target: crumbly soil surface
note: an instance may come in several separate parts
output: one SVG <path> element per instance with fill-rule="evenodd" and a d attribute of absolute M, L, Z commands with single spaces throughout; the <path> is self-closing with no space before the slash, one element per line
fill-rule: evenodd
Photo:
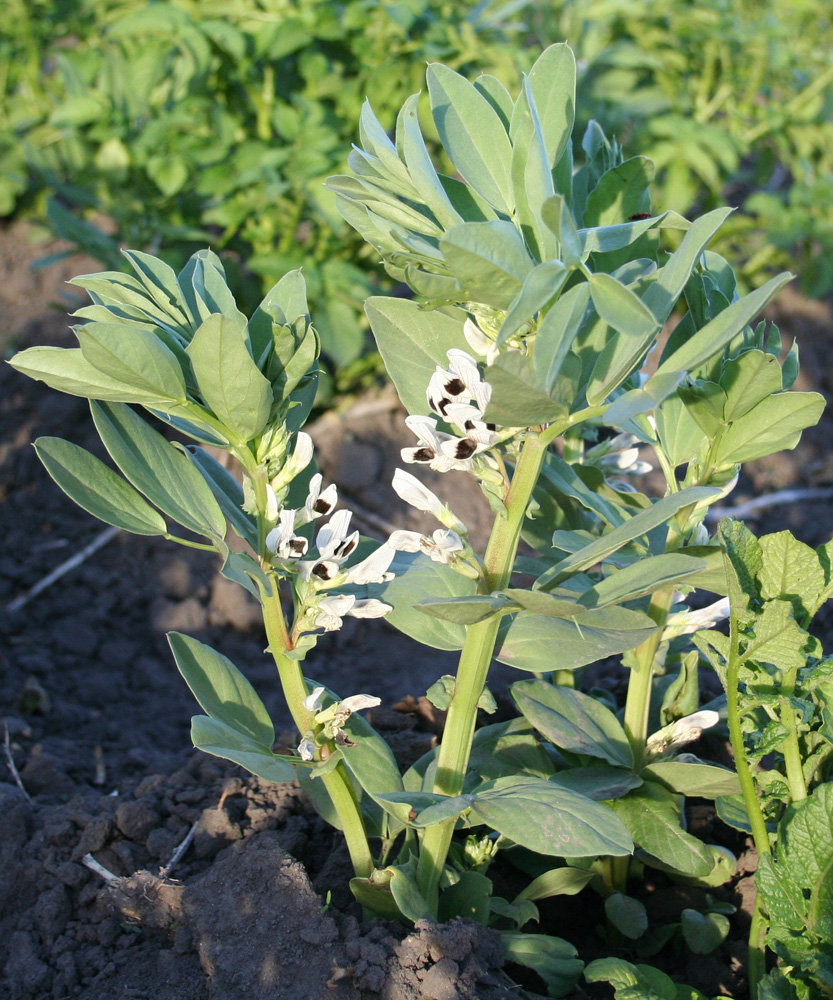
<path fill-rule="evenodd" d="M 228 655 L 251 678 L 288 745 L 296 739 L 282 702 L 255 605 L 241 589 L 219 577 L 212 556 L 137 536 L 116 534 L 13 613 L 8 608 L 61 564 L 103 538 L 104 527 L 65 498 L 45 473 L 29 444 L 39 435 L 59 435 L 102 455 L 85 401 L 53 392 L 1 365 L 0 378 L 0 720 L 5 720 L 9 750 L 0 750 L 0 1000 L 239 1000 L 495 1000 L 543 993 L 542 982 L 509 966 L 529 993 L 507 979 L 499 936 L 470 922 L 410 927 L 363 919 L 346 888 L 350 865 L 338 834 L 320 821 L 296 785 L 272 785 L 190 747 L 189 720 L 198 708 L 175 667 L 164 635 L 172 629 L 192 634 Z M 440 674 L 454 672 L 454 655 L 420 646 L 381 621 L 348 621 L 344 629 L 326 638 L 308 661 L 307 673 L 344 695 L 368 691 L 384 701 L 371 717 L 405 766 L 431 747 L 439 724 L 420 697 Z M 321 418 L 312 429 L 325 476 L 336 483 L 363 531 L 381 538 L 393 527 L 434 527 L 406 510 L 388 485 L 407 432 L 394 398 L 385 390 Z M 49 270 L 32 270 L 31 263 L 56 247 L 34 243 L 32 229 L 19 224 L 0 232 L 0 341 L 6 356 L 22 346 L 71 343 L 66 313 L 79 303 L 64 280 L 99 267 L 76 256 Z M 712 955 L 677 959 L 626 957 L 663 966 L 676 978 L 713 995 L 744 996 L 744 924 L 753 892 L 754 852 L 715 819 L 709 804 L 693 804 L 689 828 L 741 854 L 740 878 L 717 892 L 740 908 L 728 941 Z M 749 467 L 732 502 L 779 489 L 833 486 L 830 416 L 793 451 Z M 802 345 L 802 388 L 833 389 L 831 309 L 785 292 L 776 319 Z M 540 932 L 565 936 L 587 960 L 608 953 L 599 932 L 601 909 L 585 895 L 542 903 Z M 813 545 L 833 535 L 833 498 L 777 506 L 752 523 L 759 532 L 788 528 Z M 464 475 L 429 481 L 483 536 L 489 512 Z M 653 920 L 669 923 L 698 899 L 660 879 L 643 890 Z M 613 668 L 594 671 L 593 681 L 622 692 L 624 679 Z M 498 694 L 518 674 L 499 666 L 490 682 Z M 101 866 L 102 875 L 81 863 L 88 854 Z M 193 837 L 168 872 L 171 859 L 191 832 Z"/>

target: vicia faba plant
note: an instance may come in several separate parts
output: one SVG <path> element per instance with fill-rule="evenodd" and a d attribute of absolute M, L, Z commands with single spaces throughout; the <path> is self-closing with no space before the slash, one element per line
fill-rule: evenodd
<path fill-rule="evenodd" d="M 407 410 L 414 443 L 401 451 L 404 464 L 468 472 L 479 481 L 495 515 L 485 553 L 474 551 L 462 516 L 407 471 L 397 470 L 392 484 L 400 497 L 441 524 L 431 536 L 397 530 L 379 547 L 361 539 L 313 467 L 311 442 L 301 429 L 313 395 L 318 343 L 297 271 L 285 276 L 247 321 L 229 295 L 217 257 L 201 251 L 179 275 L 151 257 L 129 253 L 136 277 L 113 273 L 78 279 L 95 303 L 79 312 L 78 349 L 33 348 L 12 359 L 18 370 L 90 400 L 96 425 L 124 479 L 82 450 L 54 438 L 35 443 L 49 472 L 72 498 L 111 524 L 219 551 L 224 575 L 241 583 L 260 601 L 272 655 L 299 735 L 295 754 L 275 755 L 273 725 L 250 683 L 225 657 L 184 635 L 170 636 L 177 663 L 205 713 L 193 721 L 194 744 L 273 780 L 299 779 L 323 815 L 343 831 L 355 870 L 353 893 L 368 910 L 390 917 L 449 919 L 460 914 L 501 928 L 509 957 L 538 970 L 553 997 L 569 992 L 583 969 L 573 947 L 561 939 L 521 933 L 542 898 L 596 888 L 617 933 L 635 939 L 648 929 L 644 906 L 628 893 L 628 878 L 646 865 L 704 887 L 716 886 L 733 874 L 733 858 L 684 830 L 683 797 L 730 797 L 742 791 L 735 772 L 693 757 L 686 747 L 719 720 L 720 705 L 700 707 L 694 633 L 727 617 L 729 602 L 720 544 L 703 525 L 709 505 L 730 492 L 741 463 L 794 445 L 823 410 L 820 395 L 788 391 L 797 375 L 797 352 L 782 354 L 778 330 L 750 324 L 790 277 L 782 275 L 741 299 L 730 266 L 706 248 L 728 213 L 720 209 L 691 222 L 670 211 L 652 215 L 645 160 L 626 157 L 593 123 L 583 139 L 584 163 L 571 161 L 576 64 L 566 44 L 543 52 L 514 100 L 492 76 L 470 82 L 442 64 L 428 69 L 428 102 L 455 177 L 438 173 L 420 130 L 416 95 L 404 103 L 392 141 L 366 105 L 349 175 L 329 180 L 341 211 L 420 300 L 373 298 L 366 309 L 385 364 Z M 379 616 L 431 646 L 461 650 L 457 675 L 439 679 L 428 696 L 448 713 L 442 744 L 401 774 L 388 747 L 357 711 L 377 702 L 371 694 L 335 692 L 302 674 L 302 659 L 323 632 L 340 627 L 344 615 Z M 518 718 L 476 729 L 477 710 L 494 707 L 486 685 L 493 657 L 530 675 L 511 687 Z M 573 684 L 578 667 L 619 655 L 630 677 L 623 714 L 604 692 L 581 693 Z M 514 899 L 495 898 L 487 872 L 498 852 L 535 877 Z M 652 449 L 665 480 L 663 496 L 642 494 L 640 448 Z M 198 445 L 171 444 L 127 404 L 138 404 Z M 208 444 L 236 455 L 245 471 L 242 487 L 200 446 Z M 692 917 L 683 933 L 705 950 L 719 942 Z M 717 601 L 696 612 L 685 601 L 697 587 Z M 683 235 L 673 254 L 662 249 L 667 228 Z M 229 526 L 248 545 L 232 553 L 224 539 Z M 205 540 L 170 535 L 166 517 Z M 680 320 L 664 344 L 659 337 L 672 314 Z"/>

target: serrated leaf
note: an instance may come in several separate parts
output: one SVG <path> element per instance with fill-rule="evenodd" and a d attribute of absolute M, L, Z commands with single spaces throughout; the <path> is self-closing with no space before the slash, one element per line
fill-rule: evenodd
<path fill-rule="evenodd" d="M 168 531 L 164 518 L 146 502 L 136 490 L 89 452 L 71 443 L 55 437 L 40 437 L 34 443 L 37 454 L 51 477 L 74 502 L 100 520 L 117 528 L 143 535 L 163 535 Z"/>
<path fill-rule="evenodd" d="M 788 530 L 764 536 L 759 539 L 763 560 L 758 576 L 762 596 L 765 600 L 784 599 L 793 604 L 796 614 L 806 613 L 814 607 L 825 586 L 825 573 L 815 550 L 798 540 Z"/>
<path fill-rule="evenodd" d="M 761 613 L 757 615 L 752 623 L 754 638 L 748 642 L 742 657 L 743 661 L 753 660 L 757 662 L 772 664 L 782 670 L 798 669 L 804 665 L 806 660 L 803 650 L 808 640 L 808 634 L 798 625 L 793 616 L 793 607 L 788 601 L 775 600 L 766 602 Z"/>

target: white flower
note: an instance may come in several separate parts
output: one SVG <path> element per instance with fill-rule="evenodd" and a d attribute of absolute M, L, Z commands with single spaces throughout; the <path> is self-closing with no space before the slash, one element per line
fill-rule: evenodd
<path fill-rule="evenodd" d="M 355 550 L 359 542 L 359 531 L 348 533 L 352 512 L 345 510 L 340 510 L 317 532 L 316 545 L 319 554 L 317 559 L 298 563 L 298 570 L 303 580 L 308 581 L 314 576 L 321 581 L 331 581 L 339 572 L 340 566 Z"/>
<path fill-rule="evenodd" d="M 375 707 L 381 703 L 381 699 L 365 694 L 358 694 L 347 698 L 317 714 L 315 721 L 322 726 L 323 735 L 330 739 L 334 739 L 343 745 L 351 745 L 343 734 L 343 729 L 352 714 L 357 711 Z"/>
<path fill-rule="evenodd" d="M 464 324 L 463 332 L 467 342 L 474 352 L 482 356 L 486 356 L 494 344 L 483 332 L 480 328 L 471 318 L 467 318 Z"/>
<path fill-rule="evenodd" d="M 401 454 L 403 461 L 409 464 L 426 464 L 435 471 L 444 472 L 453 470 L 470 471 L 473 456 L 491 446 L 492 442 L 482 443 L 470 437 L 459 438 L 436 430 L 436 419 L 424 416 L 409 416 L 406 420 L 406 424 L 416 435 L 420 443 L 418 447 L 402 449 Z"/>
<path fill-rule="evenodd" d="M 321 489 L 323 479 L 322 474 L 318 473 L 310 479 L 309 492 L 301 516 L 301 523 L 306 523 L 316 518 L 330 514 L 335 508 L 338 501 L 336 484 L 332 484 L 323 491 Z"/>
<path fill-rule="evenodd" d="M 393 610 L 391 606 L 374 599 L 357 599 L 355 595 L 341 594 L 335 594 L 322 597 L 315 610 L 314 628 L 322 628 L 326 631 L 335 631 L 343 627 L 343 617 L 348 616 L 359 618 L 375 618 L 382 617 Z"/>
<path fill-rule="evenodd" d="M 277 520 L 279 512 L 279 506 L 276 493 L 274 489 L 270 484 L 266 484 L 267 499 L 266 506 L 264 513 L 265 519 L 270 522 Z"/>
<path fill-rule="evenodd" d="M 703 710 L 677 720 L 650 736 L 646 742 L 646 754 L 650 759 L 677 747 L 699 739 L 705 729 L 710 728 L 717 724 L 720 718 L 719 713 L 709 710 Z"/>
<path fill-rule="evenodd" d="M 313 761 L 316 746 L 313 740 L 305 737 L 299 744 L 297 749 L 302 760 L 309 762 Z"/>
<path fill-rule="evenodd" d="M 352 584 L 361 585 L 386 582 L 393 578 L 393 574 L 388 572 L 388 568 L 394 557 L 395 551 L 386 543 L 379 547 L 362 561 L 348 568 L 345 578 L 341 581 L 342 585 Z"/>
<path fill-rule="evenodd" d="M 678 636 L 692 634 L 701 629 L 711 628 L 728 617 L 731 610 L 729 597 L 725 597 L 702 609 L 678 612 L 671 615 L 667 618 L 662 639 L 667 640 Z"/>
<path fill-rule="evenodd" d="M 417 478 L 401 469 L 397 469 L 394 473 L 392 483 L 394 490 L 401 499 L 418 510 L 431 514 L 447 527 L 451 528 L 461 534 L 466 534 L 466 527 L 454 514 L 448 505 L 444 504 L 435 494 L 421 483 Z"/>
<path fill-rule="evenodd" d="M 392 484 L 394 490 L 401 499 L 416 509 L 433 515 L 439 520 L 442 516 L 444 506 L 438 497 L 414 476 L 400 469 L 395 469 Z"/>
<path fill-rule="evenodd" d="M 429 556 L 432 561 L 448 565 L 456 554 L 464 550 L 464 544 L 460 536 L 451 529 L 436 529 L 431 538 L 414 531 L 399 530 L 392 533 L 388 542 L 391 547 L 400 551 L 411 552 L 421 552 Z"/>
<path fill-rule="evenodd" d="M 343 627 L 343 617 L 348 614 L 356 600 L 355 595 L 333 594 L 325 597 L 320 601 L 316 610 L 316 616 L 314 622 L 315 628 L 322 628 L 326 631 L 335 631 Z"/>
<path fill-rule="evenodd" d="M 302 704 L 310 713 L 314 714 L 321 711 L 323 705 L 322 696 L 326 689 L 322 686 L 316 686 L 310 694 L 303 700 Z"/>
<path fill-rule="evenodd" d="M 463 350 L 453 349 L 447 352 L 449 366 L 447 370 L 438 367 L 430 379 L 426 394 L 429 405 L 433 411 L 445 418 L 447 406 L 452 403 L 469 403 L 473 401 L 481 417 L 491 397 L 491 386 L 482 380 L 475 360 Z"/>
<path fill-rule="evenodd" d="M 285 509 L 280 512 L 278 525 L 267 534 L 265 541 L 267 549 L 281 559 L 298 559 L 306 553 L 308 546 L 307 540 L 294 534 L 296 511 L 291 509 Z"/>

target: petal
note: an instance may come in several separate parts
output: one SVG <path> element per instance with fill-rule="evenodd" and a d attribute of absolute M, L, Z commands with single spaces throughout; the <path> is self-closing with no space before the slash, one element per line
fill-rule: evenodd
<path fill-rule="evenodd" d="M 267 498 L 266 507 L 264 514 L 267 521 L 273 521 L 278 518 L 279 508 L 276 493 L 272 486 L 266 483 Z"/>
<path fill-rule="evenodd" d="M 382 545 L 361 562 L 349 568 L 344 583 L 360 585 L 382 581 L 394 557 L 395 549 L 387 543 Z"/>
<path fill-rule="evenodd" d="M 390 547 L 397 551 L 412 552 L 417 552 L 421 551 L 421 544 L 424 536 L 419 532 L 400 529 L 392 532 L 387 542 Z"/>
<path fill-rule="evenodd" d="M 447 352 L 449 364 L 449 370 L 459 377 L 469 391 L 481 380 L 480 373 L 475 359 L 466 352 L 459 349 L 452 349 Z"/>
<path fill-rule="evenodd" d="M 357 601 L 347 615 L 358 618 L 378 618 L 384 616 L 393 610 L 392 606 L 375 599 L 366 599 Z"/>
<path fill-rule="evenodd" d="M 492 343 L 478 326 L 471 318 L 467 318 L 464 324 L 463 331 L 466 340 L 471 348 L 478 354 L 485 355 Z"/>
<path fill-rule="evenodd" d="M 412 448 L 405 448 L 401 450 L 400 455 L 401 459 L 407 464 L 426 464 L 432 462 L 436 456 L 436 452 L 433 449 L 423 446 Z"/>
<path fill-rule="evenodd" d="M 330 558 L 335 548 L 346 536 L 352 514 L 349 510 L 343 509 L 335 513 L 329 522 L 320 529 L 316 537 L 316 545 L 322 558 Z"/>
<path fill-rule="evenodd" d="M 371 696 L 364 694 L 358 694 L 349 697 L 341 701 L 338 706 L 338 711 L 351 713 L 365 709 L 375 707 L 381 704 L 381 698 Z"/>
<path fill-rule="evenodd" d="M 293 471 L 297 474 L 308 466 L 312 460 L 314 448 L 312 438 L 305 432 L 299 431 L 296 436 L 296 442 L 292 457 L 292 461 Z"/>
<path fill-rule="evenodd" d="M 418 510 L 433 514 L 438 518 L 444 505 L 435 494 L 421 483 L 416 477 L 400 469 L 395 469 L 392 484 L 394 490 L 401 499 Z"/>
<path fill-rule="evenodd" d="M 322 707 L 321 695 L 324 693 L 325 689 L 323 686 L 316 686 L 313 690 L 302 702 L 303 706 L 311 713 L 316 713 L 320 711 Z"/>
<path fill-rule="evenodd" d="M 334 615 L 340 617 L 348 613 L 355 603 L 356 599 L 354 595 L 342 594 L 332 594 L 321 599 L 318 604 L 319 611 Z"/>
<path fill-rule="evenodd" d="M 301 759 L 308 762 L 314 760 L 315 742 L 305 738 L 299 744 L 297 749 Z"/>

